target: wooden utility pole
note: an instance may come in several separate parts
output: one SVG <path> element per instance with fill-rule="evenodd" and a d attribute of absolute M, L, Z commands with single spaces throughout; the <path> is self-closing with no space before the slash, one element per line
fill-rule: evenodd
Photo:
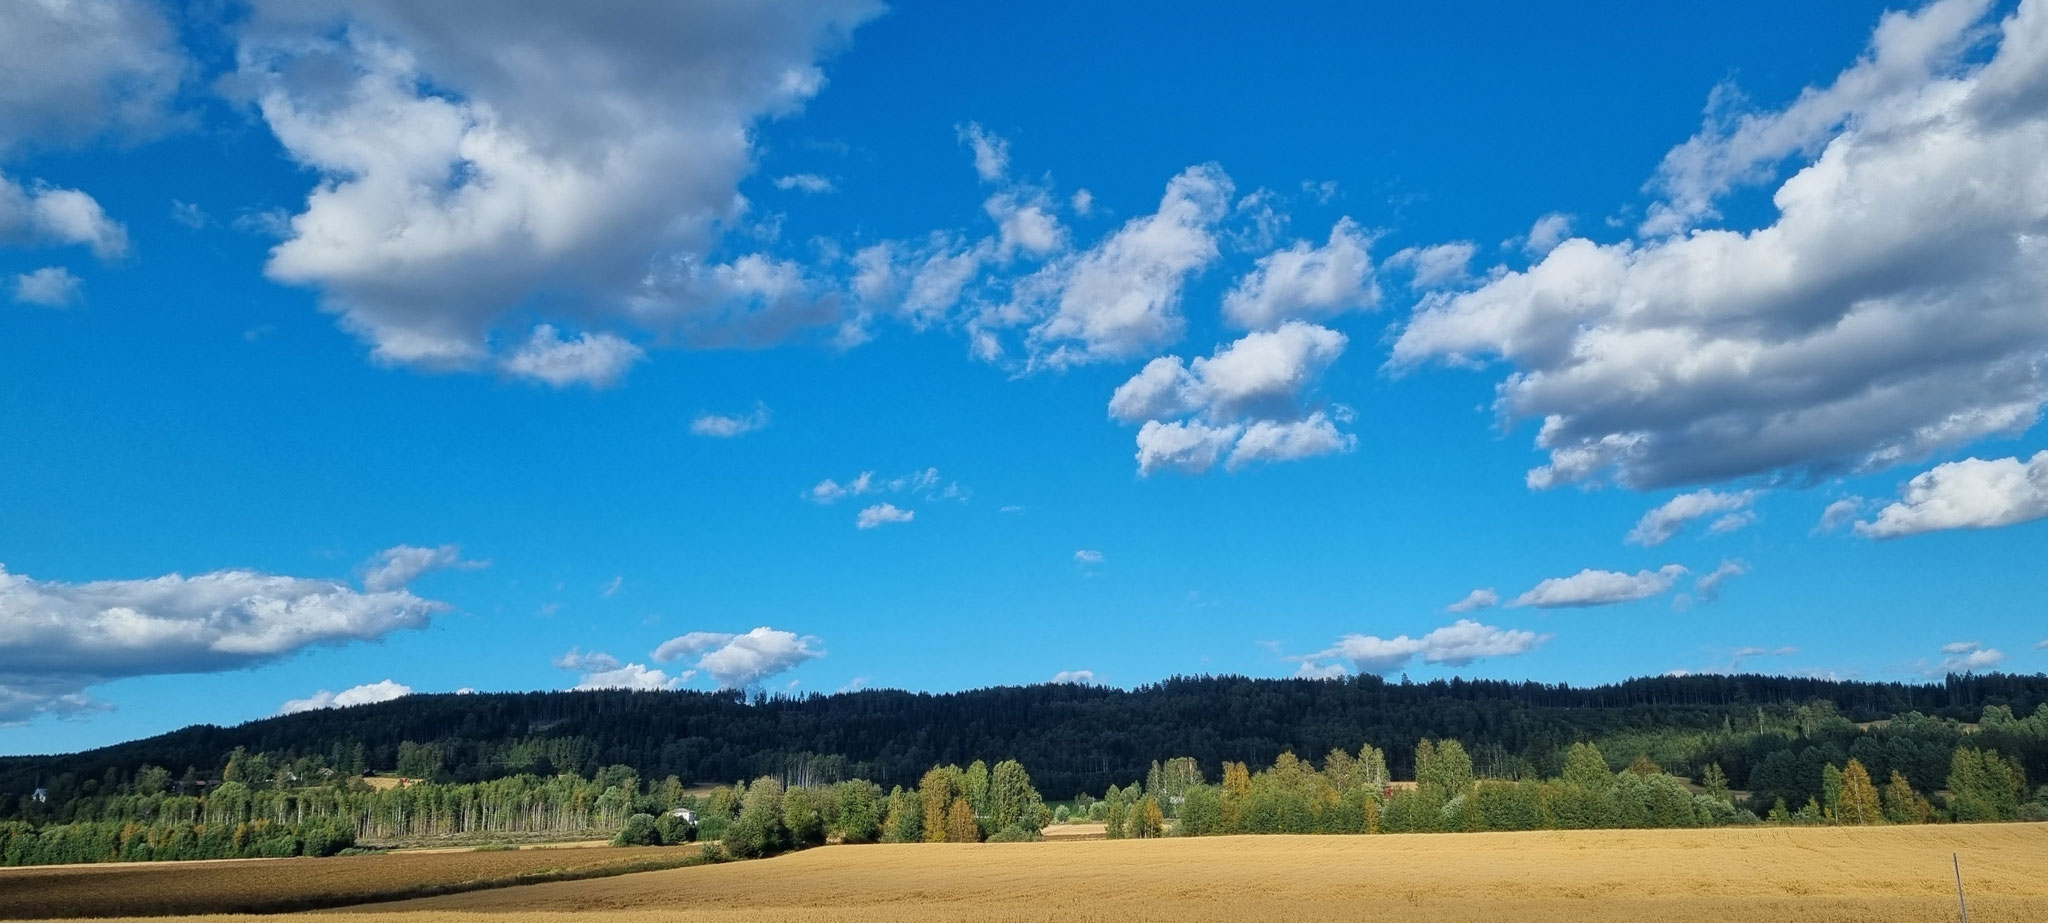
<path fill-rule="evenodd" d="M 1952 852 L 1952 861 L 1954 865 L 1958 895 L 1959 907 L 1961 911 L 1962 923 L 1968 923 L 1967 907 L 1960 873 L 1959 854 Z"/>

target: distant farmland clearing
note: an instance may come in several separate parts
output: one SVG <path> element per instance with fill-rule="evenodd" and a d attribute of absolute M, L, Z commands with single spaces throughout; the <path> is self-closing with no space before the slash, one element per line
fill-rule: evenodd
<path fill-rule="evenodd" d="M 1531 921 L 1537 923 L 1800 921 L 1807 923 L 1923 923 L 1957 919 L 1949 853 L 1961 853 L 1973 923 L 2048 921 L 2048 824 L 1850 828 L 1749 828 L 1363 836 L 1281 836 L 990 844 L 929 844 L 827 847 L 774 859 L 439 897 L 293 917 L 308 923 L 561 923 L 580 918 L 606 922 L 807 920 L 834 923 L 961 920 L 1203 923 L 1228 920 L 1333 921 Z"/>

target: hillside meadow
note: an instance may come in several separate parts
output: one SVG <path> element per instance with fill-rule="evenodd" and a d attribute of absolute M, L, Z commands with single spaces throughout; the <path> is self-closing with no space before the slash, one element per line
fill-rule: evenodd
<path fill-rule="evenodd" d="M 303 923 L 527 923 L 691 921 L 749 923 L 795 919 L 833 923 L 976 920 L 1000 923 L 1267 920 L 1325 923 L 1334 920 L 1560 923 L 1758 921 L 1805 923 L 1922 923 L 1957 919 L 1950 854 L 1960 853 L 1974 923 L 2019 923 L 2048 918 L 2048 824 L 2005 824 L 1851 828 L 1752 828 L 1355 836 L 1244 836 L 1007 844 L 915 844 L 820 848 L 766 860 L 469 893 L 292 916 Z"/>

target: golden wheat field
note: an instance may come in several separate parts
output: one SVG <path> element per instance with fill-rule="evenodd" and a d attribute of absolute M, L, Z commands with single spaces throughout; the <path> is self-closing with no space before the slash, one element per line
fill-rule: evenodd
<path fill-rule="evenodd" d="M 642 847 L 638 848 L 528 849 L 497 851 L 428 851 L 328 858 L 229 860 L 58 866 L 0 869 L 0 919 L 72 917 L 99 918 L 160 914 L 279 910 L 352 904 L 398 896 L 505 884 L 540 877 L 597 874 L 616 870 L 669 867 L 695 858 L 696 848 Z"/>
<path fill-rule="evenodd" d="M 789 920 L 853 923 L 952 921 L 1099 921 L 1103 923 L 1250 921 L 1430 920 L 1434 923 L 1567 923 L 1771 921 L 1775 923 L 1922 923 L 1958 919 L 1949 854 L 1961 853 L 1972 923 L 2048 921 L 2048 824 L 1872 828 L 1757 828 L 1696 831 L 1594 831 L 1358 837 L 1285 836 L 1002 844 L 827 847 L 773 859 L 577 882 L 537 885 L 293 916 L 302 923 L 654 923 L 760 923 Z"/>

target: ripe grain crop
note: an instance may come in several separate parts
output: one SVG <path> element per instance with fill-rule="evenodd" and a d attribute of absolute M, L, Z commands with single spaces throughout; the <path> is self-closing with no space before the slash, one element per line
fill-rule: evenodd
<path fill-rule="evenodd" d="M 696 847 L 605 848 L 579 849 L 527 849 L 500 851 L 440 851 L 320 858 L 228 860 L 52 866 L 0 869 L 0 920 L 74 917 L 95 918 L 214 913 L 265 913 L 360 904 L 367 902 L 676 867 L 697 860 Z"/>
<path fill-rule="evenodd" d="M 2048 921 L 2048 824 L 1851 828 L 1748 828 L 1369 836 L 1259 836 L 1008 844 L 923 844 L 825 847 L 774 859 L 408 901 L 293 918 L 296 923 L 648 923 L 759 923 L 796 919 L 833 923 L 958 921 L 1111 923 L 1241 921 L 1388 921 L 1560 923 L 1759 921 L 1806 923 L 1926 923 L 1957 919 L 1950 854 L 1960 852 L 1973 923 Z"/>

